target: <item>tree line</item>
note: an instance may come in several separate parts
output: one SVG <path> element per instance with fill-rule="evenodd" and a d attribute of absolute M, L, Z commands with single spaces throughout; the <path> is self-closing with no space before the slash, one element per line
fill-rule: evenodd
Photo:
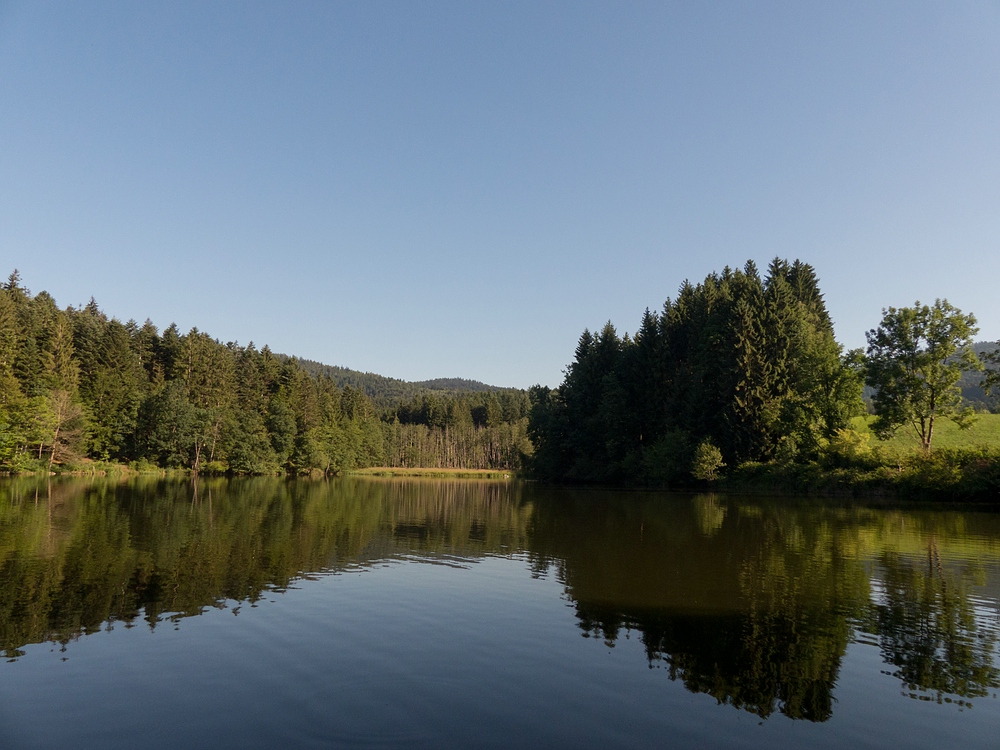
<path fill-rule="evenodd" d="M 428 392 L 386 410 L 386 465 L 392 467 L 412 467 L 486 469 L 520 467 L 524 458 L 532 453 L 532 446 L 528 436 L 528 415 L 530 411 L 530 401 L 525 391 L 506 389 L 500 391 L 453 393 Z"/>
<path fill-rule="evenodd" d="M 46 291 L 33 296 L 15 271 L 0 289 L 0 471 L 10 472 L 84 468 L 93 461 L 148 467 L 183 468 L 202 473 L 335 473 L 359 467 L 389 465 L 451 465 L 458 455 L 478 468 L 516 469 L 526 440 L 526 397 L 503 393 L 436 394 L 432 397 L 378 410 L 366 393 L 349 385 L 340 388 L 331 377 L 264 348 L 221 342 L 195 328 L 184 334 L 173 324 L 161 332 L 151 323 L 121 322 L 104 314 L 93 299 L 85 307 L 61 309 Z M 427 434 L 416 451 L 399 448 L 419 424 Z"/>
<path fill-rule="evenodd" d="M 963 402 L 958 384 L 963 372 L 983 369 L 983 360 L 997 362 L 997 352 L 977 357 L 971 347 L 977 321 L 943 301 L 911 308 L 888 308 L 880 325 L 868 333 L 869 349 L 847 351 L 837 342 L 814 269 L 804 262 L 774 259 L 762 275 L 751 260 L 742 270 L 727 268 L 696 285 L 685 281 L 675 299 L 668 299 L 659 313 L 646 310 L 635 336 L 619 336 L 610 321 L 597 333 L 584 330 L 560 388 L 532 387 L 529 432 L 534 448 L 530 469 L 541 479 L 574 482 L 666 484 L 715 479 L 728 467 L 817 461 L 830 443 L 846 439 L 852 418 L 867 412 L 861 394 L 866 383 L 872 390 L 873 431 L 884 439 L 900 428 L 911 429 L 929 452 L 935 421 L 946 418 L 967 426 L 972 416 Z M 998 386 L 995 369 L 981 383 L 988 389 Z"/>
<path fill-rule="evenodd" d="M 869 350 L 846 351 L 836 340 L 815 272 L 808 264 L 774 259 L 762 276 L 753 263 L 711 275 L 698 285 L 687 283 L 657 312 L 646 311 L 636 335 L 619 336 L 610 322 L 596 334 L 585 330 L 560 388 L 494 389 L 459 379 L 432 381 L 427 387 L 302 361 L 250 345 L 224 344 L 195 328 L 183 335 L 174 324 L 161 332 L 151 323 L 121 322 L 104 314 L 93 300 L 83 307 L 61 309 L 46 291 L 33 296 L 15 271 L 0 289 L 0 472 L 83 469 L 92 462 L 186 469 L 202 473 L 335 473 L 367 466 L 516 469 L 526 465 L 533 475 L 545 480 L 659 485 L 713 479 L 742 466 L 816 462 L 836 446 L 852 459 L 863 452 L 849 420 L 865 411 L 861 389 L 868 384 L 876 434 L 883 438 L 909 428 L 929 453 L 936 423 L 946 417 L 966 426 L 972 417 L 958 387 L 974 375 L 986 398 L 1000 390 L 1000 356 L 994 346 L 974 353 L 975 318 L 939 300 L 935 304 L 885 310 L 882 324 L 868 333 Z M 347 373 L 366 376 L 357 382 L 377 395 L 336 381 Z"/>

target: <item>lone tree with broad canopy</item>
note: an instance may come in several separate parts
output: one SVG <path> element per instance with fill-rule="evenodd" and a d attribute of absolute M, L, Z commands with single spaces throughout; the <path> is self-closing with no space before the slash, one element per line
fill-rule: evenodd
<path fill-rule="evenodd" d="M 884 308 L 881 325 L 866 334 L 867 342 L 866 383 L 874 389 L 873 402 L 876 418 L 871 427 L 879 439 L 888 439 L 900 426 L 909 425 L 926 453 L 930 450 L 936 418 L 948 418 L 964 429 L 970 426 L 974 420 L 971 408 L 963 408 L 959 379 L 964 371 L 981 371 L 984 367 L 972 349 L 972 340 L 978 331 L 975 316 L 964 314 L 945 300 L 936 300 L 933 306 L 921 305 L 918 300 L 912 308 Z"/>

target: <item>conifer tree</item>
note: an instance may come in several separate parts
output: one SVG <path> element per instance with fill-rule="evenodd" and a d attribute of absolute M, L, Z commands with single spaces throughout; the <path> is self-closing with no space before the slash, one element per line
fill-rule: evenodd
<path fill-rule="evenodd" d="M 554 479 L 622 481 L 644 477 L 657 481 L 682 478 L 689 470 L 695 447 L 707 440 L 721 449 L 723 463 L 732 467 L 749 460 L 807 457 L 816 451 L 819 439 L 843 426 L 861 404 L 856 355 L 842 355 L 811 266 L 774 259 L 764 280 L 751 261 L 740 271 L 728 267 L 695 285 L 685 281 L 675 299 L 667 299 L 658 317 L 646 310 L 635 338 L 617 336 L 610 324 L 597 336 L 584 330 L 563 384 L 556 390 L 533 388 L 530 428 L 535 450 L 532 465 L 538 475 Z"/>

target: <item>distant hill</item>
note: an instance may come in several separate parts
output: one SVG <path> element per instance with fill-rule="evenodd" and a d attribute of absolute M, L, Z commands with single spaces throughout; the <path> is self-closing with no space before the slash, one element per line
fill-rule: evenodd
<path fill-rule="evenodd" d="M 439 378 L 425 381 L 419 381 L 413 384 L 429 389 L 437 391 L 460 392 L 486 392 L 508 390 L 512 390 L 489 385 L 478 381 L 460 378 Z"/>
<path fill-rule="evenodd" d="M 489 385 L 478 381 L 460 378 L 440 378 L 416 382 L 406 381 L 368 372 L 364 372 L 304 359 L 297 359 L 298 364 L 311 375 L 318 377 L 328 377 L 340 388 L 348 387 L 363 391 L 379 407 L 392 407 L 411 400 L 430 391 L 449 394 L 466 393 L 500 392 L 517 390 Z"/>
<path fill-rule="evenodd" d="M 962 391 L 962 396 L 966 404 L 972 407 L 977 411 L 989 411 L 995 413 L 1000 413 L 1000 393 L 987 394 L 981 386 L 983 377 L 981 372 L 965 372 L 959 380 L 959 385 Z M 977 342 L 972 346 L 977 355 L 1000 348 L 1000 342 Z M 871 400 L 873 395 L 873 389 L 866 385 L 863 389 L 863 399 L 870 409 Z"/>
<path fill-rule="evenodd" d="M 1000 394 L 995 393 L 991 395 L 987 394 L 980 386 L 982 379 L 982 373 L 964 373 L 959 382 L 961 387 L 964 400 L 978 411 L 987 410 L 996 413 L 1000 413 Z M 973 348 L 978 355 L 997 349 L 1000 342 L 977 342 Z"/>

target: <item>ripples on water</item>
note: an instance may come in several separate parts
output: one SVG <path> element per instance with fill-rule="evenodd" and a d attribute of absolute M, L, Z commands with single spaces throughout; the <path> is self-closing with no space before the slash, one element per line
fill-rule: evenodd
<path fill-rule="evenodd" d="M 314 482 L 271 479 L 182 482 L 139 478 L 128 481 L 0 481 L 0 650 L 0 747 L 149 745 L 462 747 L 809 746 L 879 745 L 994 747 L 999 710 L 1000 513 L 904 507 L 887 510 L 809 502 L 638 493 L 556 490 L 509 482 L 361 479 Z"/>

